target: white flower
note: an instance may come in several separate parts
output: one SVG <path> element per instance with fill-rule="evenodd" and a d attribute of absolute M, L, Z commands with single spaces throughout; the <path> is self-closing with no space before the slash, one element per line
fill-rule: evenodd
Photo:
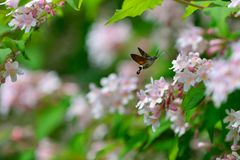
<path fill-rule="evenodd" d="M 228 6 L 230 8 L 240 7 L 240 0 L 231 0 L 231 4 L 230 2 Z"/>
<path fill-rule="evenodd" d="M 19 68 L 19 64 L 16 60 L 15 62 L 11 62 L 13 63 L 9 62 L 5 63 L 6 74 L 6 78 L 8 76 L 10 76 L 12 82 L 15 82 L 17 79 L 17 75 L 22 75 L 23 73 Z"/>

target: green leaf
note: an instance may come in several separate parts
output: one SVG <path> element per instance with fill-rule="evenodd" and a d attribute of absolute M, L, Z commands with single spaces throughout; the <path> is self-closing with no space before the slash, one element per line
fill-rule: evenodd
<path fill-rule="evenodd" d="M 81 9 L 79 8 L 77 7 L 79 6 L 81 6 L 82 0 L 79 0 L 78 6 L 76 4 L 74 0 L 66 0 L 67 3 L 75 10 L 79 11 Z"/>
<path fill-rule="evenodd" d="M 188 5 L 188 7 L 186 7 L 185 12 L 183 16 L 183 19 L 185 19 L 199 9 L 199 8 L 192 6 Z M 214 1 L 198 1 L 200 2 L 196 1 L 198 2 L 191 2 L 191 3 L 205 7 L 207 7 Z"/>
<path fill-rule="evenodd" d="M 188 91 L 183 100 L 183 103 L 182 104 L 185 111 L 187 111 L 194 108 L 204 99 L 205 95 L 204 92 L 205 94 L 205 86 L 201 82 L 198 86 L 194 87 L 193 87 Z"/>
<path fill-rule="evenodd" d="M 178 153 L 179 149 L 178 144 L 178 142 L 177 139 L 173 147 L 170 152 L 169 156 L 169 160 L 176 160 Z"/>
<path fill-rule="evenodd" d="M 83 0 L 79 0 L 78 5 L 78 10 L 80 10 Z"/>
<path fill-rule="evenodd" d="M 26 150 L 20 154 L 19 160 L 30 160 L 34 159 L 35 155 L 34 154 L 34 150 Z"/>
<path fill-rule="evenodd" d="M 206 107 L 205 111 L 203 124 L 201 128 L 201 130 L 207 129 L 205 130 L 207 130 L 211 141 L 213 142 L 214 134 L 214 129 L 216 124 L 220 119 L 220 110 L 219 110 L 216 108 L 215 107 L 211 101 L 210 103 L 206 104 L 205 109 Z M 213 117 L 214 114 L 214 119 Z"/>
<path fill-rule="evenodd" d="M 145 134 L 141 133 L 140 133 L 136 135 L 135 135 L 132 137 L 127 141 L 125 146 L 122 150 L 120 154 L 122 158 L 126 153 L 127 153 L 132 150 L 138 148 L 146 141 L 147 137 Z"/>
<path fill-rule="evenodd" d="M 118 21 L 123 19 L 127 17 L 134 17 L 140 15 L 145 11 L 148 9 L 152 9 L 158 5 L 160 5 L 162 1 L 163 0 L 125 0 L 123 3 L 121 10 L 116 10 L 116 11 L 112 17 L 108 20 L 107 24 L 111 24 Z"/>
<path fill-rule="evenodd" d="M 3 63 L 4 61 L 11 52 L 12 52 L 10 48 L 3 48 L 5 49 L 0 49 L 0 63 Z"/>
<path fill-rule="evenodd" d="M 185 118 L 186 122 L 190 122 L 192 115 L 196 112 L 196 108 L 194 108 L 192 109 L 186 110 L 185 113 Z"/>
<path fill-rule="evenodd" d="M 7 32 L 11 31 L 11 28 L 8 26 L 4 25 L 0 25 L 0 35 L 2 35 Z"/>
<path fill-rule="evenodd" d="M 154 133 L 151 129 L 150 134 L 150 136 L 147 143 L 144 147 L 145 150 L 149 145 L 151 145 L 154 140 L 158 137 L 165 131 L 169 128 L 170 128 L 170 124 L 171 124 L 169 121 L 164 119 L 164 121 L 163 119 L 160 123 L 160 125 Z"/>
<path fill-rule="evenodd" d="M 20 51 L 25 59 L 29 60 L 29 57 L 26 55 L 25 50 L 25 40 L 15 40 L 8 37 L 4 37 L 2 41 L 4 47 L 11 48 L 11 50 L 15 52 Z"/>
<path fill-rule="evenodd" d="M 226 18 L 236 11 L 236 8 L 219 7 L 212 7 L 204 9 L 204 12 L 209 15 L 210 15 L 212 19 L 211 18 L 212 27 L 216 27 L 218 30 L 220 36 L 224 36 L 225 37 L 229 35 L 229 31 L 228 24 L 226 22 Z"/>
<path fill-rule="evenodd" d="M 37 116 L 36 130 L 36 134 L 39 139 L 41 139 L 47 136 L 55 130 L 61 123 L 64 118 L 65 111 L 68 104 L 62 100 L 58 105 L 50 107 L 44 108 Z"/>

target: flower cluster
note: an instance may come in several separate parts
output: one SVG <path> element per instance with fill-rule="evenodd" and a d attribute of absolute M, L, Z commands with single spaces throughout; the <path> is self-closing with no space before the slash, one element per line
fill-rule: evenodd
<path fill-rule="evenodd" d="M 235 111 L 232 109 L 230 110 L 226 110 L 227 116 L 224 120 L 224 123 L 228 123 L 227 127 L 226 128 L 230 130 L 227 135 L 226 137 L 226 141 L 233 141 L 233 143 L 231 147 L 232 153 L 230 154 L 224 155 L 220 157 L 216 158 L 216 160 L 236 160 L 240 159 L 240 156 L 236 151 L 240 149 L 240 145 L 239 147 L 238 143 L 240 139 L 240 111 Z"/>
<path fill-rule="evenodd" d="M 224 120 L 225 123 L 228 123 L 227 129 L 229 129 L 230 130 L 227 136 L 226 137 L 226 141 L 233 141 L 233 145 L 237 145 L 240 139 L 240 111 L 235 111 L 232 109 L 229 111 L 228 109 L 226 112 L 228 115 Z"/>
<path fill-rule="evenodd" d="M 233 153 L 229 154 L 219 157 L 216 158 L 216 160 L 239 160 L 240 158 L 239 154 L 236 152 L 231 152 Z"/>
<path fill-rule="evenodd" d="M 11 12 L 10 14 L 12 15 L 13 19 L 9 22 L 9 26 L 15 28 L 13 29 L 20 28 L 21 30 L 25 30 L 25 32 L 29 32 L 30 31 L 32 27 L 34 27 L 38 26 L 44 22 L 49 14 L 53 16 L 55 15 L 55 13 L 54 9 L 56 6 L 57 5 L 53 4 L 51 0 L 33 0 L 24 5 L 17 8 L 18 3 L 18 1 L 11 0 L 7 0 L 6 3 L 6 4 L 9 8 L 10 6 L 16 8 L 16 9 Z M 59 4 L 60 5 L 63 3 Z"/>
<path fill-rule="evenodd" d="M 87 45 L 89 57 L 90 62 L 98 67 L 105 68 L 111 65 L 113 61 L 114 61 L 116 57 L 116 53 L 121 49 L 125 42 L 129 39 L 130 31 L 130 27 L 128 24 L 124 23 L 120 23 L 109 26 L 105 26 L 103 22 L 98 22 L 94 24 L 93 25 L 91 31 L 88 33 L 87 38 Z"/>
<path fill-rule="evenodd" d="M 41 72 L 29 72 L 25 71 L 25 75 L 20 77 L 18 81 L 14 83 L 8 83 L 5 84 L 1 86 L 0 91 L 0 113 L 4 114 L 8 113 L 11 107 L 13 107 L 21 111 L 22 110 L 31 109 L 37 106 L 37 105 L 42 98 L 55 92 L 58 91 L 57 93 L 63 95 L 69 95 L 73 92 L 75 92 L 73 88 L 72 90 L 71 84 L 62 82 L 55 72 L 47 72 L 49 73 Z M 78 88 L 75 85 L 74 88 Z M 9 80 L 10 79 L 7 79 L 7 83 Z"/>
<path fill-rule="evenodd" d="M 174 86 L 170 84 L 162 77 L 161 76 L 160 80 L 155 80 L 151 79 L 151 83 L 146 85 L 144 90 L 140 90 L 138 93 L 139 101 L 136 106 L 139 110 L 138 113 L 144 115 L 144 123 L 147 125 L 151 125 L 153 131 L 156 131 L 160 124 L 159 120 L 162 113 L 166 110 L 167 112 L 167 118 L 168 120 L 169 118 L 172 123 L 171 127 L 174 131 L 174 132 L 180 136 L 183 135 L 188 127 L 188 125 L 184 120 L 183 113 L 181 109 L 181 100 L 180 98 L 182 94 L 180 94 L 182 91 L 182 87 L 177 86 L 176 84 L 177 87 Z M 177 95 L 174 94 L 177 93 Z"/>
<path fill-rule="evenodd" d="M 181 109 L 182 99 L 178 98 L 174 100 L 171 104 L 170 108 L 172 108 L 167 111 L 167 117 L 172 123 L 171 127 L 178 136 L 182 136 L 185 133 L 189 126 L 189 124 L 185 122 L 182 110 Z"/>
<path fill-rule="evenodd" d="M 196 53 L 190 52 L 188 55 L 183 53 L 180 53 L 177 58 L 177 59 L 172 61 L 173 67 L 170 69 L 173 69 L 174 72 L 176 72 L 174 79 L 174 83 L 178 82 L 183 84 L 183 89 L 185 92 L 188 91 L 191 86 L 193 86 L 202 81 L 206 81 L 208 79 L 207 75 L 207 71 L 211 68 L 211 61 L 206 59 L 202 59 L 199 57 L 199 53 Z"/>
<path fill-rule="evenodd" d="M 139 101 L 136 106 L 138 109 L 139 110 L 138 113 L 144 115 L 144 123 L 147 125 L 152 125 L 152 130 L 155 131 L 158 126 L 159 128 L 160 123 L 159 122 L 159 118 L 161 114 L 161 112 L 165 107 L 165 101 L 170 101 L 166 99 L 166 91 L 169 89 L 170 85 L 168 82 L 166 82 L 164 78 L 159 79 L 161 80 L 155 80 L 151 79 L 151 83 L 146 85 L 146 90 L 140 90 L 138 93 Z"/>
<path fill-rule="evenodd" d="M 196 52 L 203 53 L 207 47 L 208 44 L 206 40 L 205 41 L 203 37 L 204 31 L 204 30 L 198 27 L 196 27 L 190 26 L 192 27 L 188 27 L 181 31 L 181 35 L 180 33 L 178 40 L 177 38 L 177 48 L 178 48 L 180 52 L 188 53 L 189 52 Z"/>
<path fill-rule="evenodd" d="M 90 90 L 91 90 L 87 95 L 87 97 L 89 101 L 92 106 L 92 111 L 94 115 L 95 118 L 99 118 L 104 115 L 105 112 L 113 112 L 117 111 L 121 113 L 125 111 L 124 105 L 125 106 L 133 97 L 133 91 L 136 90 L 137 86 L 137 81 L 138 83 L 137 77 L 130 77 L 121 75 L 117 76 L 116 74 L 112 74 L 105 78 L 101 79 L 101 82 L 102 88 L 95 87 L 97 86 L 93 84 L 90 85 Z"/>
<path fill-rule="evenodd" d="M 8 9 L 15 8 L 17 8 L 20 0 L 6 0 L 5 2 L 1 3 L 0 4 L 1 5 L 6 5 Z"/>
<path fill-rule="evenodd" d="M 216 106 L 220 106 L 223 102 L 227 100 L 227 95 L 235 90 L 240 88 L 240 73 L 238 69 L 235 69 L 240 67 L 240 42 L 236 42 L 231 45 L 231 46 L 233 53 L 229 59 L 227 60 L 218 60 L 212 61 L 212 66 L 208 73 L 207 74 L 208 79 L 205 83 L 207 89 L 206 93 L 208 94 L 206 95 L 211 95 L 214 102 Z"/>
<path fill-rule="evenodd" d="M 75 118 L 77 119 L 78 126 L 76 127 L 79 129 L 85 129 L 88 124 L 89 124 L 92 119 L 91 110 L 84 96 L 78 95 L 80 96 L 73 96 L 70 103 L 72 105 L 70 105 L 66 114 L 66 120 L 71 120 Z"/>

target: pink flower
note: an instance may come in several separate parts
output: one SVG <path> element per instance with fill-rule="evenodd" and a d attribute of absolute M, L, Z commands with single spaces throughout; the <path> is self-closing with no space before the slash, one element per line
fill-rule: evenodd
<path fill-rule="evenodd" d="M 190 88 L 190 87 L 195 85 L 196 83 L 196 74 L 193 73 L 188 70 L 183 70 L 185 71 L 176 74 L 174 78 L 179 82 L 184 84 L 184 87 L 183 89 L 186 93 Z"/>
<path fill-rule="evenodd" d="M 72 120 L 73 118 L 77 118 L 78 122 L 77 122 L 80 129 L 82 129 L 86 128 L 90 121 L 91 121 L 92 117 L 90 107 L 87 103 L 87 101 L 83 98 L 85 97 L 80 96 L 76 96 L 72 98 L 70 107 L 69 108 L 66 114 L 66 119 L 68 120 Z"/>
<path fill-rule="evenodd" d="M 50 140 L 46 139 L 42 140 L 41 140 L 36 150 L 36 159 L 39 160 L 49 160 L 53 159 L 57 152 L 57 148 L 56 145 L 53 144 Z"/>
<path fill-rule="evenodd" d="M 9 8 L 17 8 L 19 3 L 19 0 L 6 0 L 5 2 L 1 3 L 0 4 L 1 5 L 5 5 Z"/>
<path fill-rule="evenodd" d="M 55 11 L 53 10 L 51 1 L 39 0 L 32 0 L 25 5 L 18 8 L 12 12 L 11 12 L 13 19 L 9 22 L 9 26 L 15 28 L 13 29 L 20 28 L 21 30 L 25 30 L 25 32 L 29 32 L 33 27 L 38 26 L 45 21 L 49 13 L 50 14 L 55 15 Z"/>
<path fill-rule="evenodd" d="M 153 131 L 156 131 L 157 127 L 159 127 L 160 123 L 159 122 L 159 118 L 161 114 L 162 110 L 165 106 L 164 107 L 163 102 L 167 101 L 167 97 L 166 95 L 170 86 L 169 83 L 166 82 L 162 76 L 160 79 L 161 80 L 153 80 L 151 77 L 151 83 L 146 85 L 145 88 L 147 89 L 143 90 L 139 90 L 141 91 L 137 93 L 139 98 L 139 101 L 136 106 L 138 109 L 139 110 L 138 113 L 144 115 L 144 123 L 147 125 L 151 125 Z"/>
<path fill-rule="evenodd" d="M 116 54 L 119 50 L 126 42 L 129 39 L 130 35 L 130 27 L 128 24 L 124 23 L 120 23 L 108 26 L 104 25 L 104 22 L 98 22 L 94 24 L 93 24 L 92 28 L 88 34 L 87 37 L 87 45 L 89 57 L 89 61 L 94 65 L 98 67 L 105 68 L 111 65 L 112 63 L 115 59 L 116 58 Z"/>
<path fill-rule="evenodd" d="M 19 65 L 17 61 L 13 62 L 12 63 L 10 62 L 5 63 L 6 75 L 7 76 L 5 77 L 10 76 L 12 82 L 15 82 L 17 79 L 17 75 L 21 75 L 24 73 L 19 69 Z"/>
<path fill-rule="evenodd" d="M 180 107 L 182 102 L 182 100 L 178 98 L 173 101 L 171 105 L 176 105 L 174 106 L 178 108 L 174 110 L 169 109 L 167 112 L 167 117 L 172 123 L 171 127 L 175 133 L 176 134 L 180 137 L 181 136 L 185 133 L 189 126 L 189 124 L 185 122 L 184 117 L 182 111 Z"/>
<path fill-rule="evenodd" d="M 193 86 L 199 82 L 208 80 L 207 72 L 211 69 L 211 62 L 210 60 L 202 59 L 199 57 L 199 53 L 190 52 L 188 55 L 181 53 L 178 55 L 177 59 L 172 61 L 173 67 L 170 69 L 173 69 L 176 73 L 174 77 L 174 85 L 177 81 L 178 82 L 183 84 L 183 89 L 185 92 L 189 90 L 191 86 Z"/>
<path fill-rule="evenodd" d="M 177 47 L 180 51 L 185 53 L 192 52 L 196 52 L 203 53 L 205 50 L 207 46 L 207 42 L 204 40 L 203 35 L 204 31 L 200 28 L 196 27 L 189 27 L 182 31 L 178 39 L 177 40 Z"/>
<path fill-rule="evenodd" d="M 137 83 L 138 81 L 136 77 L 131 77 L 120 75 L 119 76 L 115 74 L 111 74 L 107 77 L 101 79 L 101 82 L 102 88 L 98 88 L 94 85 L 89 86 L 91 91 L 87 94 L 87 96 L 88 100 L 92 106 L 92 111 L 94 115 L 95 118 L 99 118 L 104 115 L 106 111 L 111 112 L 115 112 L 117 111 L 121 113 L 125 112 L 125 107 L 124 107 L 133 97 L 133 92 L 137 87 Z"/>
<path fill-rule="evenodd" d="M 26 29 L 25 30 L 25 32 L 29 32 L 31 28 L 36 26 L 37 22 L 35 18 L 33 17 L 32 13 L 28 13 L 30 14 L 16 15 L 15 14 L 14 19 L 11 20 L 9 24 L 9 26 L 16 28 L 20 28 L 22 30 Z"/>

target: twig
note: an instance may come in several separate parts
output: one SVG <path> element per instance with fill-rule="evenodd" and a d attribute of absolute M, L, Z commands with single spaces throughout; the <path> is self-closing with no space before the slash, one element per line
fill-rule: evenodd
<path fill-rule="evenodd" d="M 190 1 L 182 0 L 174 0 L 177 2 L 188 5 L 201 9 L 204 9 L 205 7 L 195 4 L 188 2 Z"/>

